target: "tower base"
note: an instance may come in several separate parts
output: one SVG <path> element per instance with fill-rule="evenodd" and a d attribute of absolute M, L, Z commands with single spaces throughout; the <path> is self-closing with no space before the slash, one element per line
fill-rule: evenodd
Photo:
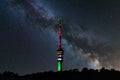
<path fill-rule="evenodd" d="M 62 71 L 62 62 L 60 61 L 57 62 L 58 67 L 57 71 L 59 72 Z"/>

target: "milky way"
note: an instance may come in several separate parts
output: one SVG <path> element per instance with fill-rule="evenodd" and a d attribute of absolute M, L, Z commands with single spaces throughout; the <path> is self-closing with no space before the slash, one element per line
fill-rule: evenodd
<path fill-rule="evenodd" d="M 11 1 L 5 0 L 5 1 L 1 1 L 2 5 L 1 4 L 2 8 L 0 9 L 3 13 L 0 19 L 1 23 L 1 39 L 2 39 L 0 43 L 2 44 L 0 47 L 1 48 L 0 52 L 1 54 L 0 55 L 4 58 L 1 58 L 1 64 L 0 64 L 2 71 L 7 70 L 9 70 L 21 73 L 27 73 L 41 71 L 51 70 L 55 70 L 56 72 L 56 56 L 55 52 L 58 46 L 57 43 L 58 38 L 57 33 L 57 28 L 59 18 L 63 19 L 63 45 L 65 52 L 64 63 L 64 70 L 69 69 L 77 68 L 81 70 L 84 67 L 92 68 L 94 69 L 98 69 L 102 67 L 109 68 L 114 68 L 119 70 L 119 66 L 120 66 L 118 61 L 119 59 L 119 43 L 120 45 L 119 38 L 119 29 L 120 31 L 119 24 L 120 26 L 119 21 L 120 17 L 119 14 L 120 12 L 119 7 L 120 7 L 118 3 L 120 3 L 119 1 L 115 2 L 109 1 L 109 4 L 107 0 L 103 1 L 97 1 L 93 0 L 90 2 L 86 0 L 86 1 L 81 0 L 81 1 L 76 0 L 76 1 L 72 0 L 68 1 L 58 1 L 54 0 L 50 1 L 44 0 L 10 0 Z"/>

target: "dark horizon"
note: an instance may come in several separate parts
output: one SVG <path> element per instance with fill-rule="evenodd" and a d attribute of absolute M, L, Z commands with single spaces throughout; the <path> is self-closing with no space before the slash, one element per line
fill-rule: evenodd
<path fill-rule="evenodd" d="M 0 72 L 0 80 L 9 80 L 7 79 L 12 80 L 46 80 L 55 79 L 59 80 L 64 79 L 71 79 L 69 80 L 74 79 L 78 79 L 82 80 L 80 79 L 88 80 L 92 79 L 92 80 L 96 79 L 94 80 L 98 79 L 96 80 L 112 79 L 119 79 L 120 77 L 119 78 L 120 74 L 120 71 L 117 71 L 113 69 L 110 70 L 103 68 L 98 71 L 98 70 L 89 69 L 85 68 L 84 67 L 82 71 L 78 71 L 78 69 L 68 70 L 59 72 L 55 72 L 51 71 L 45 72 L 40 73 L 40 72 L 28 74 L 22 75 L 16 74 L 18 73 L 9 72 L 5 72 L 1 74 Z"/>
<path fill-rule="evenodd" d="M 55 74 L 60 73 L 69 73 L 67 74 L 72 73 L 77 73 L 75 72 L 82 73 L 87 73 L 85 74 L 90 73 L 92 72 L 93 74 L 94 72 L 97 73 L 103 73 L 104 72 L 111 73 L 115 72 L 120 73 L 120 71 L 113 69 L 107 69 L 104 67 L 100 69 L 89 69 L 86 67 L 84 67 L 81 71 L 78 69 L 72 69 L 60 71 L 54 71 L 50 70 L 41 72 L 36 72 L 24 74 L 20 74 L 16 72 L 10 71 L 8 71 L 0 72 L 0 74 L 6 74 L 10 75 L 11 74 L 15 74 L 19 76 L 25 76 L 29 75 L 38 74 L 51 73 L 57 73 Z"/>

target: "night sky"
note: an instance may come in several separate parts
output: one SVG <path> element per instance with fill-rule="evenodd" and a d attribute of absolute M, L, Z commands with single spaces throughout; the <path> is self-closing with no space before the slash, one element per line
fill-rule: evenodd
<path fill-rule="evenodd" d="M 63 46 L 65 53 L 64 55 L 63 70 L 75 69 L 75 68 L 80 70 L 85 67 L 92 69 L 99 69 L 103 67 L 109 69 L 113 68 L 117 70 L 120 70 L 120 35 L 119 37 L 120 31 L 120 1 L 118 0 L 0 0 L 0 72 L 7 71 L 12 71 L 20 74 L 24 74 L 38 72 L 51 71 L 49 70 L 56 71 L 57 71 L 57 56 L 56 51 L 58 47 L 58 35 L 57 31 L 58 27 L 58 23 L 59 19 L 62 19 L 63 23 Z"/>

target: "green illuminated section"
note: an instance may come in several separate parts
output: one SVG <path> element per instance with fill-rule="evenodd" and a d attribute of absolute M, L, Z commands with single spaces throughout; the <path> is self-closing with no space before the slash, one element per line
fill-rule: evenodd
<path fill-rule="evenodd" d="M 58 71 L 62 71 L 62 66 L 61 62 L 58 61 Z"/>

